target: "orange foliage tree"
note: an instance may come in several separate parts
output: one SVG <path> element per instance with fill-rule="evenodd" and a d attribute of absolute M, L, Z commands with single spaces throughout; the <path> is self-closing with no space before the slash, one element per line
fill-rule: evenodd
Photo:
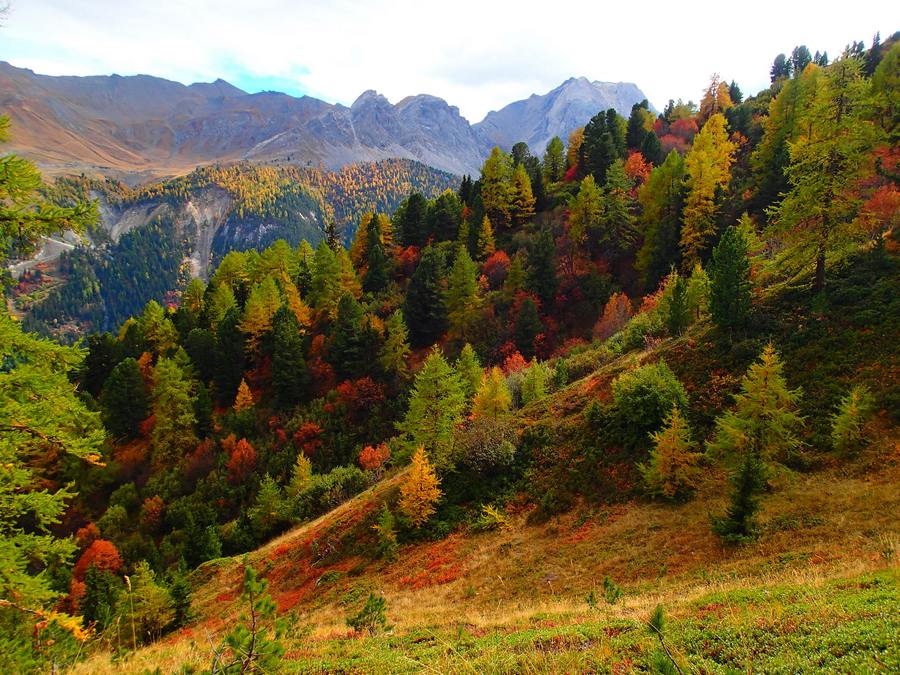
<path fill-rule="evenodd" d="M 401 488 L 401 497 L 399 503 L 400 510 L 414 526 L 418 527 L 425 523 L 435 511 L 435 504 L 443 494 L 439 487 L 440 482 L 425 453 L 424 448 L 420 446 L 415 452 L 412 459 L 412 465 L 408 476 Z"/>

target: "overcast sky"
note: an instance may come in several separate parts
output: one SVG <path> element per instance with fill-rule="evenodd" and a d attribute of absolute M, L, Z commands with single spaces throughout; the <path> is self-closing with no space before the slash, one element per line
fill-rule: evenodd
<path fill-rule="evenodd" d="M 737 81 L 746 94 L 768 85 L 768 70 L 775 55 L 801 43 L 834 56 L 851 40 L 863 40 L 867 46 L 878 29 L 884 37 L 900 27 L 896 2 L 857 0 L 851 3 L 754 0 L 745 3 L 672 1 L 582 2 L 462 0 L 435 3 L 424 0 L 154 0 L 10 0 L 11 7 L 0 35 L 0 59 L 49 75 L 149 74 L 188 83 L 223 78 L 250 92 L 271 89 L 350 105 L 363 90 L 376 89 L 394 103 L 407 95 L 429 92 L 457 106 L 470 122 L 480 121 L 487 112 L 534 93 L 545 93 L 572 75 L 594 80 L 635 82 L 659 110 L 669 98 L 698 99 L 712 72 Z"/>

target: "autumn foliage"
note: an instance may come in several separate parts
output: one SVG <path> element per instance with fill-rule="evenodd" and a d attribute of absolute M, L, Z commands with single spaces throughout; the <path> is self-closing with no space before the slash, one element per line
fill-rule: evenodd
<path fill-rule="evenodd" d="M 435 511 L 435 505 L 442 493 L 439 487 L 440 482 L 426 455 L 423 447 L 419 447 L 414 453 L 408 477 L 401 488 L 400 509 L 414 526 L 421 527 Z"/>
<path fill-rule="evenodd" d="M 84 552 L 76 563 L 72 572 L 74 580 L 83 581 L 87 572 L 91 567 L 95 567 L 98 571 L 108 571 L 116 574 L 121 570 L 123 562 L 116 546 L 110 541 L 103 539 L 96 539 Z"/>

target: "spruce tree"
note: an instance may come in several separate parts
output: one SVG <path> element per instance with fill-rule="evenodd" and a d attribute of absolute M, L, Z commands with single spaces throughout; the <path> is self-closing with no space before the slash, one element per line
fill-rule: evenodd
<path fill-rule="evenodd" d="M 644 290 L 653 291 L 672 266 L 678 264 L 680 254 L 678 244 L 680 237 L 681 219 L 684 197 L 684 159 L 673 149 L 661 165 L 652 170 L 648 179 L 638 190 L 638 199 L 641 209 L 640 223 L 643 230 L 643 244 L 637 255 L 635 267 L 640 274 L 641 283 Z"/>
<path fill-rule="evenodd" d="M 423 250 L 419 263 L 410 280 L 403 308 L 403 314 L 410 333 L 411 342 L 416 348 L 435 343 L 443 334 L 446 328 L 446 316 L 443 298 L 442 279 L 444 275 L 444 266 L 443 257 L 435 247 L 429 246 Z"/>
<path fill-rule="evenodd" d="M 245 342 L 243 333 L 238 329 L 239 319 L 239 311 L 237 307 L 231 307 L 218 325 L 216 336 L 216 353 L 214 379 L 216 387 L 216 393 L 220 404 L 230 405 L 234 398 L 239 384 L 243 376 L 245 361 Z"/>
<path fill-rule="evenodd" d="M 470 339 L 480 317 L 479 311 L 481 302 L 477 277 L 477 266 L 470 257 L 466 249 L 460 246 L 457 250 L 456 256 L 449 275 L 445 301 L 447 320 L 451 337 L 463 341 Z"/>
<path fill-rule="evenodd" d="M 119 438 L 133 438 L 138 435 L 140 424 L 148 416 L 148 399 L 145 384 L 137 360 L 129 357 L 120 362 L 112 371 L 104 386 L 101 396 L 104 424 L 113 436 Z"/>
<path fill-rule="evenodd" d="M 545 331 L 536 306 L 531 297 L 526 297 L 521 304 L 514 328 L 515 343 L 517 348 L 525 358 L 530 359 L 535 353 L 534 341 L 536 337 Z"/>
<path fill-rule="evenodd" d="M 612 258 L 619 258 L 630 252 L 637 238 L 636 219 L 634 215 L 634 200 L 631 195 L 633 184 L 625 172 L 623 162 L 619 158 L 611 164 L 606 173 L 600 236 L 600 243 L 609 253 Z"/>
<path fill-rule="evenodd" d="M 547 145 L 543 160 L 543 171 L 544 181 L 549 184 L 558 182 L 563 179 L 566 169 L 564 153 L 565 149 L 562 141 L 558 136 L 554 136 Z"/>
<path fill-rule="evenodd" d="M 675 278 L 671 285 L 671 294 L 668 299 L 667 314 L 665 318 L 668 331 L 671 336 L 676 337 L 680 335 L 686 330 L 690 323 L 691 316 L 687 291 L 688 285 L 683 276 L 673 271 Z"/>
<path fill-rule="evenodd" d="M 363 290 L 373 293 L 379 292 L 385 288 L 389 280 L 387 258 L 382 240 L 382 233 L 379 216 L 374 214 L 368 225 L 368 238 L 366 256 L 367 268 L 363 283 Z"/>
<path fill-rule="evenodd" d="M 550 306 L 554 300 L 558 287 L 555 256 L 556 250 L 553 236 L 549 228 L 542 229 L 530 251 L 528 259 L 528 289 L 532 291 L 538 296 L 545 307 Z"/>
<path fill-rule="evenodd" d="M 766 485 L 766 472 L 765 465 L 756 450 L 745 454 L 742 464 L 732 478 L 733 490 L 730 504 L 724 515 L 712 518 L 713 531 L 728 543 L 742 543 L 752 540 L 756 535 L 755 516 L 759 509 L 759 496 Z"/>
<path fill-rule="evenodd" d="M 415 192 L 403 203 L 398 211 L 401 215 L 398 224 L 400 240 L 404 246 L 423 246 L 426 240 L 426 217 L 428 206 L 427 200 L 421 193 Z"/>
<path fill-rule="evenodd" d="M 731 334 L 734 330 L 742 328 L 747 322 L 751 305 L 750 265 L 748 257 L 748 243 L 738 227 L 732 226 L 726 229 L 719 243 L 715 248 L 709 266 L 710 296 L 709 300 L 711 317 L 718 328 Z"/>
<path fill-rule="evenodd" d="M 296 317 L 286 306 L 282 306 L 273 318 L 272 381 L 273 390 L 276 406 L 282 410 L 289 410 L 302 401 L 305 396 L 309 380 L 309 376 L 304 357 L 303 341 Z"/>
<path fill-rule="evenodd" d="M 198 440 L 195 431 L 196 421 L 191 383 L 173 359 L 160 358 L 154 370 L 153 377 L 154 384 L 152 409 L 155 421 L 151 435 L 153 450 L 152 458 L 154 467 L 157 471 L 174 467 L 185 455 L 196 447 Z"/>
<path fill-rule="evenodd" d="M 340 378 L 347 379 L 355 379 L 373 373 L 377 362 L 373 357 L 377 355 L 379 347 L 377 335 L 363 308 L 355 298 L 348 294 L 342 297 L 339 303 L 337 317 L 333 326 L 328 347 L 328 360 Z"/>

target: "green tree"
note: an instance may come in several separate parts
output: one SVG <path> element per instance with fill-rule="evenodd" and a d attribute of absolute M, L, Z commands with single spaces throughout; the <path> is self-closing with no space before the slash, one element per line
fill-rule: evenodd
<path fill-rule="evenodd" d="M 625 152 L 625 135 L 617 114 L 613 108 L 603 112 L 598 113 L 585 125 L 583 141 L 579 149 L 579 165 L 585 173 L 591 173 L 599 185 L 605 180 L 608 169 L 616 159 L 623 159 Z"/>
<path fill-rule="evenodd" d="M 570 200 L 568 221 L 569 227 L 569 237 L 576 246 L 584 243 L 590 231 L 597 230 L 601 227 L 603 212 L 603 194 L 597 185 L 593 175 L 589 174 L 582 180 L 578 193 Z"/>
<path fill-rule="evenodd" d="M 546 148 L 543 160 L 543 172 L 544 180 L 547 184 L 559 182 L 563 179 L 566 169 L 564 144 L 558 136 L 554 136 L 549 142 Z"/>
<path fill-rule="evenodd" d="M 740 229 L 733 226 L 726 229 L 720 241 L 714 250 L 709 266 L 710 294 L 709 298 L 710 312 L 714 322 L 720 329 L 730 332 L 746 325 L 751 305 L 750 263 L 747 255 L 748 244 Z"/>
<path fill-rule="evenodd" d="M 482 262 L 495 252 L 496 249 L 492 225 L 488 217 L 484 216 L 478 232 L 476 247 L 478 260 Z"/>
<path fill-rule="evenodd" d="M 479 386 L 483 376 L 483 370 L 481 364 L 475 351 L 468 342 L 463 347 L 454 365 L 455 370 L 460 379 L 466 401 L 471 401 L 475 394 Z"/>
<path fill-rule="evenodd" d="M 442 281 L 444 274 L 444 260 L 440 252 L 433 245 L 424 249 L 418 265 L 410 280 L 403 308 L 403 314 L 409 330 L 412 344 L 418 348 L 433 343 L 442 336 L 446 328 L 446 316 L 443 295 Z"/>
<path fill-rule="evenodd" d="M 273 478 L 267 473 L 263 478 L 253 504 L 248 511 L 248 516 L 258 539 L 263 541 L 274 530 L 285 522 L 285 502 L 283 490 Z"/>
<path fill-rule="evenodd" d="M 388 262 L 382 238 L 381 218 L 375 213 L 367 225 L 368 230 L 366 255 L 367 267 L 363 283 L 363 290 L 374 293 L 382 291 L 387 285 L 389 280 L 388 267 Z"/>
<path fill-rule="evenodd" d="M 173 359 L 160 358 L 154 370 L 154 386 L 152 398 L 152 409 L 155 421 L 151 435 L 153 450 L 152 456 L 154 468 L 158 471 L 168 469 L 177 465 L 181 458 L 196 447 L 198 440 L 195 431 L 196 422 L 191 383 Z"/>
<path fill-rule="evenodd" d="M 282 410 L 289 410 L 302 401 L 305 396 L 309 380 L 309 375 L 304 356 L 303 341 L 296 317 L 286 306 L 282 306 L 273 317 L 272 370 L 272 385 L 277 407 Z"/>
<path fill-rule="evenodd" d="M 638 190 L 638 199 L 641 209 L 640 224 L 643 230 L 643 244 L 637 255 L 635 266 L 639 272 L 643 289 L 654 290 L 673 264 L 678 265 L 681 218 L 684 201 L 684 159 L 673 149 L 661 165 L 652 170 L 648 179 Z"/>
<path fill-rule="evenodd" d="M 854 386 L 840 401 L 835 412 L 831 418 L 831 437 L 834 448 L 839 451 L 846 452 L 858 449 L 864 439 L 865 425 L 874 410 L 874 398 L 868 389 L 864 386 Z"/>
<path fill-rule="evenodd" d="M 513 203 L 513 192 L 512 188 L 513 170 L 511 158 L 498 147 L 494 147 L 490 155 L 483 165 L 481 173 L 481 197 L 484 207 L 485 214 L 494 226 L 502 229 L 508 227 L 511 223 Z"/>
<path fill-rule="evenodd" d="M 622 160 L 617 158 L 609 167 L 606 173 L 603 203 L 602 224 L 599 234 L 600 244 L 611 252 L 613 258 L 618 258 L 628 253 L 632 248 L 637 237 L 636 220 L 634 213 L 634 200 L 631 195 L 632 183 L 625 172 Z"/>
<path fill-rule="evenodd" d="M 511 191 L 510 216 L 511 224 L 515 226 L 522 226 L 534 216 L 535 210 L 535 198 L 533 192 L 531 180 L 527 172 L 524 164 L 519 164 L 514 170 L 512 178 Z"/>
<path fill-rule="evenodd" d="M 378 336 L 363 308 L 353 296 L 347 294 L 341 298 L 328 347 L 328 360 L 339 376 L 345 379 L 355 379 L 372 373 L 378 362 L 372 358 L 377 354 L 380 347 Z"/>
<path fill-rule="evenodd" d="M 311 281 L 310 300 L 317 311 L 327 318 L 332 319 L 336 316 L 338 304 L 343 294 L 341 287 L 341 267 L 337 252 L 324 241 L 317 246 L 313 260 Z"/>
<path fill-rule="evenodd" d="M 531 248 L 528 259 L 527 287 L 538 296 L 545 307 L 550 305 L 554 300 L 559 284 L 556 272 L 556 262 L 555 258 L 556 250 L 553 235 L 549 228 L 543 228 Z"/>
<path fill-rule="evenodd" d="M 433 348 L 415 379 L 411 393 L 407 412 L 403 420 L 397 424 L 398 430 L 403 433 L 412 447 L 424 446 L 434 465 L 439 470 L 453 466 L 453 430 L 461 418 L 466 406 L 462 383 L 458 375 L 448 363 L 438 348 Z"/>
<path fill-rule="evenodd" d="M 457 194 L 448 189 L 428 205 L 426 216 L 426 226 L 428 235 L 432 236 L 436 242 L 445 241 L 451 241 L 457 238 L 459 228 L 462 222 L 463 205 Z"/>
<path fill-rule="evenodd" d="M 521 386 L 521 396 L 522 404 L 526 405 L 532 402 L 541 400 L 546 396 L 547 390 L 547 384 L 551 375 L 549 368 L 542 363 L 540 363 L 533 357 L 528 367 L 525 371 Z"/>
<path fill-rule="evenodd" d="M 675 405 L 666 419 L 664 428 L 651 434 L 654 445 L 647 463 L 638 465 L 648 494 L 661 496 L 667 499 L 677 499 L 685 496 L 695 489 L 700 477 L 699 462 L 703 454 L 694 451 L 690 428 L 679 407 Z"/>
<path fill-rule="evenodd" d="M 425 242 L 427 237 L 426 228 L 426 216 L 429 203 L 421 193 L 415 192 L 408 197 L 400 206 L 395 214 L 396 224 L 401 242 L 406 246 L 422 246 Z"/>
<path fill-rule="evenodd" d="M 132 438 L 138 435 L 140 424 L 148 415 L 148 402 L 146 388 L 137 360 L 129 357 L 120 362 L 114 369 L 105 383 L 101 397 L 104 424 L 113 436 L 119 438 Z"/>
<path fill-rule="evenodd" d="M 864 102 L 869 98 L 868 82 L 860 76 L 860 65 L 858 59 L 846 58 L 837 61 L 829 67 L 810 107 L 801 118 L 800 125 L 802 131 L 796 141 L 789 143 L 790 161 L 786 173 L 790 187 L 782 200 L 768 211 L 776 233 L 791 245 L 790 255 L 798 260 L 815 260 L 814 290 L 821 291 L 825 286 L 826 256 L 850 242 L 861 242 L 870 234 L 857 225 L 855 216 L 859 213 L 861 202 L 856 184 L 863 174 L 869 153 L 880 136 L 880 129 L 866 117 Z"/>
<path fill-rule="evenodd" d="M 732 457 L 757 456 L 762 462 L 773 459 L 786 460 L 803 445 L 798 433 L 804 419 L 798 414 L 798 406 L 802 393 L 800 389 L 789 389 L 782 372 L 783 366 L 774 346 L 770 343 L 764 349 L 758 361 L 750 366 L 741 383 L 741 392 L 736 395 L 734 408 L 716 419 L 716 431 L 714 439 L 707 444 L 711 453 Z"/>
<path fill-rule="evenodd" d="M 480 317 L 481 299 L 479 293 L 477 274 L 478 269 L 465 248 L 459 247 L 452 267 L 450 271 L 445 299 L 446 312 L 449 328 L 449 332 L 452 337 L 461 341 L 466 341 L 470 339 Z"/>
<path fill-rule="evenodd" d="M 121 588 L 121 581 L 112 573 L 92 565 L 88 569 L 84 579 L 85 587 L 85 593 L 79 604 L 79 609 L 86 624 L 95 626 L 99 630 L 106 628 L 114 619 Z"/>
<path fill-rule="evenodd" d="M 408 373 L 407 361 L 411 351 L 409 343 L 408 330 L 401 311 L 396 309 L 385 322 L 385 340 L 378 357 L 379 364 L 384 372 L 404 380 Z"/>
<path fill-rule="evenodd" d="M 219 402 L 224 405 L 230 405 L 234 399 L 239 385 L 243 377 L 245 362 L 245 341 L 244 334 L 239 330 L 240 315 L 237 307 L 231 307 L 217 326 L 216 335 L 215 366 L 214 381 Z"/>
<path fill-rule="evenodd" d="M 687 291 L 688 285 L 683 276 L 673 271 L 674 279 L 671 284 L 671 294 L 668 300 L 667 306 L 666 323 L 668 331 L 673 337 L 681 335 L 687 328 L 690 323 L 691 315 Z"/>
<path fill-rule="evenodd" d="M 759 496 L 767 483 L 767 473 L 765 465 L 756 450 L 746 453 L 739 469 L 732 477 L 733 490 L 730 504 L 724 515 L 712 518 L 713 531 L 728 543 L 742 543 L 752 540 L 756 535 L 755 516 L 759 509 Z"/>
<path fill-rule="evenodd" d="M 626 139 L 626 146 L 632 150 L 640 150 L 648 132 L 645 126 L 645 122 L 646 118 L 643 112 L 648 111 L 649 104 L 645 98 L 642 102 L 633 104 L 627 124 Z"/>
<path fill-rule="evenodd" d="M 536 337 L 545 331 L 541 321 L 536 304 L 530 297 L 526 297 L 521 303 L 514 328 L 514 335 L 516 346 L 525 358 L 531 358 L 535 352 L 534 342 Z"/>
<path fill-rule="evenodd" d="M 475 417 L 487 417 L 495 420 L 509 412 L 512 404 L 512 398 L 504 376 L 500 368 L 495 366 L 483 378 L 473 400 L 472 412 Z"/>
<path fill-rule="evenodd" d="M 724 190 L 730 181 L 736 146 L 728 137 L 727 122 L 720 112 L 710 117 L 694 140 L 693 146 L 685 159 L 685 180 L 687 191 L 683 215 L 684 219 L 680 241 L 684 269 L 690 270 L 700 260 L 716 230 L 716 224 Z"/>

